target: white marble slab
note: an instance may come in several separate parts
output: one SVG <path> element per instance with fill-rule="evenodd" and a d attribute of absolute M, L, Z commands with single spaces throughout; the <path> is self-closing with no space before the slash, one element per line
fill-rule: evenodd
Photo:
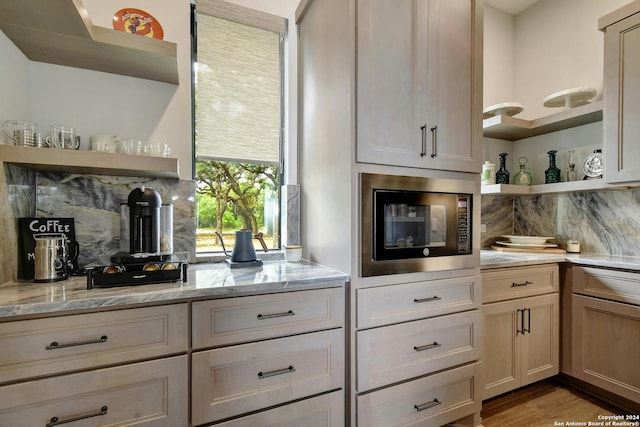
<path fill-rule="evenodd" d="M 86 289 L 86 277 L 74 277 L 63 281 L 51 283 L 17 282 L 10 282 L 0 286 L 0 319 L 13 320 L 14 316 L 41 314 L 53 314 L 71 311 L 162 302 L 171 302 L 195 298 L 210 298 L 236 296 L 252 294 L 282 292 L 331 286 L 344 286 L 350 279 L 348 275 L 304 260 L 299 263 L 290 263 L 282 261 L 265 261 L 262 267 L 230 269 L 226 264 L 194 264 L 189 266 L 187 282 L 179 283 L 153 284 L 124 287 Z"/>
<path fill-rule="evenodd" d="M 514 252 L 510 253 L 502 251 L 481 250 L 481 269 L 486 269 L 506 267 L 512 267 L 551 263 L 567 262 L 575 264 L 633 270 L 640 271 L 640 257 L 633 257 L 614 255 L 592 253 L 570 254 L 572 253 L 562 254 L 526 253 Z"/>

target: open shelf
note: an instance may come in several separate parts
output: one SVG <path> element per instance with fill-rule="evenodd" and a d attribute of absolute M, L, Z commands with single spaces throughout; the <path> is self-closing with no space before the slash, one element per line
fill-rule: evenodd
<path fill-rule="evenodd" d="M 8 163 L 27 167 L 34 170 L 67 173 L 107 175 L 120 176 L 171 178 L 179 179 L 178 161 L 174 158 L 140 156 L 79 150 L 27 147 L 8 145 L 0 145 L 0 162 Z"/>
<path fill-rule="evenodd" d="M 610 189 L 621 188 L 618 186 L 605 184 L 604 179 L 594 179 L 592 180 L 586 180 L 567 182 L 563 182 L 551 184 L 539 184 L 530 186 L 526 186 L 507 184 L 494 184 L 481 186 L 481 194 L 488 195 L 527 195 L 570 192 L 581 191 L 590 191 L 604 189 Z"/>
<path fill-rule="evenodd" d="M 500 115 L 488 118 L 483 120 L 483 135 L 487 137 L 513 141 L 554 132 L 595 122 L 602 121 L 603 115 L 603 101 L 597 101 L 592 103 L 559 112 L 548 116 L 533 120 L 526 120 L 504 115 Z"/>
<path fill-rule="evenodd" d="M 81 0 L 21 0 L 0 2 L 0 28 L 5 34 L 30 60 L 35 61 L 124 75 L 169 83 L 178 84 L 177 47 L 175 43 L 144 37 L 93 25 Z"/>

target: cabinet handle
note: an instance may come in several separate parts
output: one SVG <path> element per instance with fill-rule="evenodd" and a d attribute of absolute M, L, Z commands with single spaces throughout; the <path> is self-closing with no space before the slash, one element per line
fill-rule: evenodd
<path fill-rule="evenodd" d="M 517 309 L 516 314 L 517 317 L 520 316 L 520 325 L 524 328 L 524 310 L 520 309 Z M 518 323 L 518 319 L 516 317 L 516 337 L 519 333 L 524 334 L 524 329 L 520 329 L 517 324 Z"/>
<path fill-rule="evenodd" d="M 258 374 L 258 379 L 263 379 L 269 377 L 285 374 L 295 372 L 295 368 L 291 365 L 287 368 L 285 368 L 267 372 L 262 372 L 261 370 Z"/>
<path fill-rule="evenodd" d="M 420 127 L 421 131 L 421 150 L 420 154 L 421 158 L 426 156 L 426 124 Z"/>
<path fill-rule="evenodd" d="M 520 283 L 512 282 L 512 283 L 511 287 L 520 287 L 530 285 L 534 284 L 532 283 L 534 282 L 526 281 L 522 283 Z"/>
<path fill-rule="evenodd" d="M 523 328 L 522 330 L 523 336 L 525 332 L 531 333 L 531 312 L 530 308 L 528 308 L 522 310 L 522 322 Z M 524 327 L 524 312 L 527 311 L 528 315 L 528 324 L 527 322 L 528 327 L 526 330 Z"/>
<path fill-rule="evenodd" d="M 283 313 L 265 314 L 266 315 L 261 314 L 258 314 L 257 317 L 258 320 L 264 320 L 274 318 L 290 316 L 294 316 L 296 314 L 291 310 L 288 311 Z"/>
<path fill-rule="evenodd" d="M 432 152 L 430 156 L 432 158 L 438 157 L 437 156 L 436 146 L 437 144 L 437 126 L 435 126 L 431 128 L 430 129 L 432 136 Z"/>
<path fill-rule="evenodd" d="M 45 427 L 52 427 L 67 423 L 69 423 L 81 420 L 99 416 L 106 415 L 108 410 L 108 406 L 102 406 L 99 411 L 70 417 L 66 418 L 52 417 L 49 423 L 46 424 Z"/>
<path fill-rule="evenodd" d="M 422 351 L 436 348 L 441 347 L 441 344 L 438 343 L 434 341 L 433 344 L 429 344 L 420 346 L 414 346 L 414 350 L 419 352 Z"/>
<path fill-rule="evenodd" d="M 434 297 L 420 298 L 414 298 L 414 302 L 417 303 L 429 302 L 441 300 L 443 298 L 436 296 L 432 296 Z"/>
<path fill-rule="evenodd" d="M 107 336 L 103 334 L 99 339 L 83 341 L 71 343 L 61 344 L 55 341 L 53 342 L 44 349 L 48 350 L 53 350 L 58 349 L 75 346 L 79 346 L 92 344 L 103 343 L 107 342 Z"/>
<path fill-rule="evenodd" d="M 443 402 L 440 402 L 437 398 L 432 401 L 433 402 L 429 402 L 419 405 L 413 405 L 417 412 L 418 412 L 435 407 L 436 406 L 441 404 Z"/>

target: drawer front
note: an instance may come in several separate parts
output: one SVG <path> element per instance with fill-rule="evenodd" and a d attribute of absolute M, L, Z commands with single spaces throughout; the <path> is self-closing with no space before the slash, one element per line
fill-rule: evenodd
<path fill-rule="evenodd" d="M 640 305 L 640 273 L 635 273 L 598 268 L 573 266 L 572 270 L 573 292 L 596 297 L 608 299 L 616 301 Z"/>
<path fill-rule="evenodd" d="M 279 407 L 247 416 L 233 419 L 229 421 L 216 424 L 216 427 L 334 427 L 340 427 L 345 425 L 345 407 L 344 392 L 339 390 Z"/>
<path fill-rule="evenodd" d="M 54 417 L 58 418 L 58 424 L 75 425 L 71 420 L 83 416 L 91 416 L 84 421 L 77 422 L 78 425 L 89 426 L 106 425 L 113 426 L 162 426 L 171 427 L 188 425 L 188 357 L 184 355 L 175 357 L 80 373 L 66 375 L 0 387 L 0 426 L 43 426 L 54 421 Z"/>
<path fill-rule="evenodd" d="M 481 303 L 480 287 L 481 275 L 449 279 L 419 282 L 373 288 L 359 289 L 357 293 L 357 327 L 361 329 L 418 319 L 467 310 L 479 307 Z"/>
<path fill-rule="evenodd" d="M 0 373 L 0 383 L 9 381 L 90 368 L 183 352 L 188 351 L 188 304 L 171 305 L 49 318 L 0 323 Z"/>
<path fill-rule="evenodd" d="M 344 287 L 284 293 L 193 302 L 193 319 L 192 328 L 194 349 L 239 343 L 268 338 L 342 326 L 344 322 Z"/>
<path fill-rule="evenodd" d="M 481 323 L 481 310 L 472 311 L 362 331 L 357 332 L 357 356 L 358 360 L 357 387 L 359 392 L 415 377 L 446 368 L 479 359 L 482 351 L 479 330 Z"/>
<path fill-rule="evenodd" d="M 559 291 L 559 268 L 557 264 L 550 264 L 531 267 L 519 267 L 488 270 L 482 272 L 483 288 L 483 303 L 487 303 L 537 295 Z"/>
<path fill-rule="evenodd" d="M 467 416 L 481 409 L 480 371 L 478 363 L 460 367 L 422 378 L 362 395 L 357 397 L 357 425 L 361 427 L 379 427 L 416 425 L 433 426 L 440 426 Z"/>
<path fill-rule="evenodd" d="M 343 388 L 344 380 L 344 333 L 342 329 L 331 330 L 233 346 L 194 353 L 192 357 L 192 416 L 194 425 L 219 420 L 319 393 Z"/>

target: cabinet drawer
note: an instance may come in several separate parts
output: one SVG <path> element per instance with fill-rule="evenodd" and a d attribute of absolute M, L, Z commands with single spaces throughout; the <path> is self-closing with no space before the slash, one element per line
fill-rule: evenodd
<path fill-rule="evenodd" d="M 195 302 L 192 307 L 193 313 L 193 345 L 195 349 L 243 342 L 342 326 L 344 321 L 344 288 L 330 288 L 324 289 L 283 293 Z"/>
<path fill-rule="evenodd" d="M 49 318 L 0 323 L 0 373 L 0 383 L 14 380 L 59 373 L 137 360 L 188 351 L 188 311 L 186 303 L 171 305 Z"/>
<path fill-rule="evenodd" d="M 572 266 L 572 272 L 573 292 L 612 300 L 622 302 L 640 305 L 640 274 L 636 273 L 621 271 L 598 268 Z"/>
<path fill-rule="evenodd" d="M 322 392 L 343 388 L 344 380 L 344 333 L 342 329 L 325 331 L 239 345 L 199 352 L 192 355 L 192 416 L 194 425 L 223 419 Z"/>
<path fill-rule="evenodd" d="M 554 292 L 558 292 L 559 286 L 559 268 L 557 264 L 551 264 L 532 267 L 518 267 L 487 270 L 482 272 L 483 287 L 483 303 L 487 303 Z"/>
<path fill-rule="evenodd" d="M 357 388 L 360 393 L 367 390 L 479 359 L 481 354 L 479 330 L 481 323 L 481 310 L 472 311 L 356 332 L 358 362 Z"/>
<path fill-rule="evenodd" d="M 363 427 L 380 427 L 417 425 L 440 426 L 464 417 L 480 410 L 481 406 L 480 374 L 479 363 L 460 367 L 429 376 L 362 395 L 357 397 L 357 425 Z"/>
<path fill-rule="evenodd" d="M 411 283 L 373 288 L 359 289 L 357 293 L 357 327 L 361 329 L 429 317 L 477 308 L 481 304 L 480 285 L 481 276 L 468 276 L 459 278 Z"/>
<path fill-rule="evenodd" d="M 108 425 L 113 426 L 186 426 L 188 422 L 188 360 L 187 355 L 56 377 L 0 387 L 0 426 L 42 426 L 53 421 L 53 417 L 58 417 L 58 423 L 70 422 L 75 417 L 91 415 L 86 421 L 77 423 L 86 426 Z"/>
<path fill-rule="evenodd" d="M 216 427 L 296 427 L 300 426 L 309 427 L 339 427 L 345 425 L 345 410 L 344 392 L 339 390 L 272 409 L 247 416 L 233 419 L 229 421 L 216 424 Z"/>

